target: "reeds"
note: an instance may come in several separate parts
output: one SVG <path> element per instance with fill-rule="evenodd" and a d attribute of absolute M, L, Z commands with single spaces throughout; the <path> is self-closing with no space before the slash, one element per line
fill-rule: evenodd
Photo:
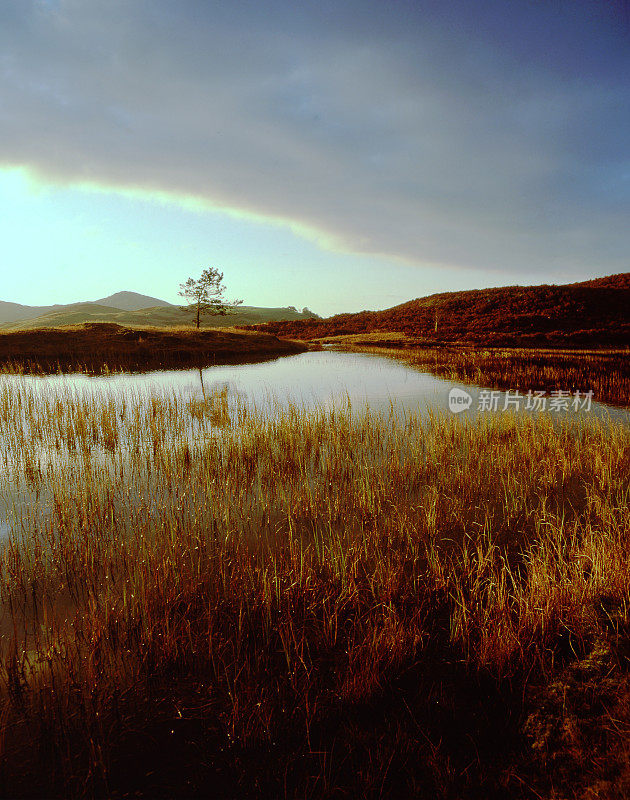
<path fill-rule="evenodd" d="M 380 343 L 377 337 L 371 345 L 368 337 L 347 337 L 347 344 L 341 336 L 336 340 L 345 349 L 376 353 L 402 359 L 411 365 L 445 378 L 504 390 L 539 391 L 550 392 L 556 390 L 586 393 L 592 390 L 595 401 L 625 406 L 630 405 L 630 352 L 626 349 L 574 350 L 514 348 L 478 348 L 466 346 L 438 346 L 430 347 L 414 346 L 410 340 L 401 339 L 399 344 L 394 341 L 393 346 L 387 347 L 387 339 Z"/>
<path fill-rule="evenodd" d="M 470 422 L 438 416 L 353 414 L 346 408 L 308 411 L 296 406 L 263 413 L 219 392 L 208 396 L 202 407 L 177 394 L 128 394 L 113 401 L 95 392 L 49 391 L 16 379 L 0 388 L 0 453 L 5 470 L 0 492 L 7 506 L 25 496 L 30 504 L 12 516 L 13 531 L 2 551 L 2 792 L 9 795 L 295 797 L 352 796 L 555 796 L 554 791 L 604 792 L 627 773 L 629 762 L 619 745 L 630 722 L 625 654 L 630 651 L 629 430 L 593 421 L 555 423 L 507 415 Z M 579 670 L 588 671 L 590 710 L 580 708 Z M 588 729 L 597 733 L 597 758 L 586 761 Z"/>

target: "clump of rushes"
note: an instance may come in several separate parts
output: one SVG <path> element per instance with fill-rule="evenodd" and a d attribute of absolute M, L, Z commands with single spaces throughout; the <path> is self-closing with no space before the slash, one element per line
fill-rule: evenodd
<path fill-rule="evenodd" d="M 354 414 L 347 410 L 276 409 L 265 413 L 236 402 L 228 410 L 223 392 L 207 396 L 208 413 L 176 394 L 129 394 L 112 402 L 98 393 L 54 392 L 16 381 L 0 389 L 1 499 L 15 510 L 1 558 L 1 789 L 7 796 L 430 797 L 604 797 L 630 791 L 627 734 L 630 729 L 630 531 L 628 526 L 630 431 L 619 425 L 500 415 L 473 422 L 435 416 Z"/>

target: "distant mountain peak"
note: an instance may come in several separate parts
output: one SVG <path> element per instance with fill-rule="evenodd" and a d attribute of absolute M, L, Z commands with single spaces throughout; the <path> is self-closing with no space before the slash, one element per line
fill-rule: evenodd
<path fill-rule="evenodd" d="M 154 297 L 149 296 L 130 291 L 121 291 L 93 302 L 97 305 L 106 306 L 119 309 L 126 311 L 133 311 L 156 307 L 171 307 L 172 304 Z"/>
<path fill-rule="evenodd" d="M 0 330 L 9 330 L 60 327 L 94 322 L 119 324 L 125 326 L 153 326 L 157 327 L 190 326 L 193 322 L 192 315 L 181 307 L 150 296 L 128 291 L 122 291 L 98 300 L 38 307 L 0 302 Z M 225 316 L 204 318 L 204 327 L 222 327 L 258 323 L 271 320 L 302 319 L 310 316 L 310 312 L 299 312 L 294 308 L 264 308 L 240 305 L 234 312 Z"/>

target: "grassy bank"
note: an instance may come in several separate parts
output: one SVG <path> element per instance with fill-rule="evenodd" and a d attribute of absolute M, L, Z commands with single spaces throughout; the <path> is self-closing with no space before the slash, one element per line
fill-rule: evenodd
<path fill-rule="evenodd" d="M 624 428 L 589 422 L 583 427 L 502 415 L 467 424 L 455 418 L 349 416 L 348 412 L 280 410 L 265 418 L 217 393 L 201 405 L 176 395 L 130 396 L 116 405 L 97 395 L 52 395 L 13 381 L 0 390 L 1 455 L 5 466 L 0 493 L 21 490 L 36 499 L 25 509 L 2 553 L 1 747 L 0 792 L 4 796 L 107 796 L 536 798 L 618 797 L 630 792 L 630 603 L 629 491 L 630 433 Z"/>
<path fill-rule="evenodd" d="M 130 328 L 111 323 L 86 323 L 81 325 L 10 332 L 0 332 L 0 371 L 9 372 L 44 373 L 64 371 L 83 371 L 96 374 L 123 370 L 132 371 L 186 367 L 203 367 L 216 363 L 236 363 L 301 352 L 307 349 L 305 345 L 287 340 L 280 341 L 273 335 L 250 332 L 215 329 L 135 327 Z"/>
<path fill-rule="evenodd" d="M 318 341 L 352 351 L 375 353 L 401 359 L 412 366 L 445 378 L 503 390 L 538 391 L 548 392 L 558 390 L 587 392 L 591 390 L 596 401 L 621 405 L 630 405 L 630 351 L 626 349 L 575 350 L 526 348 L 486 348 L 459 346 L 426 346 L 405 335 L 390 332 L 326 338 Z"/>

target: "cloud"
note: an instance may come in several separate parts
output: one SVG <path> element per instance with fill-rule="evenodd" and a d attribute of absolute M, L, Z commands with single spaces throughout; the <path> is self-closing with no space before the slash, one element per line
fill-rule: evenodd
<path fill-rule="evenodd" d="M 505 4 L 479 3 L 477 17 L 466 12 L 467 4 L 453 3 L 450 16 L 436 3 L 352 2 L 337 4 L 167 2 L 163 0 L 7 0 L 0 11 L 0 164 L 25 166 L 51 181 L 92 183 L 170 193 L 281 220 L 318 232 L 338 249 L 399 257 L 409 261 L 506 271 L 589 273 L 627 270 L 630 163 L 626 138 L 630 125 L 627 35 L 614 16 L 594 15 L 596 6 L 574 2 L 546 13 L 530 3 L 508 16 Z"/>

